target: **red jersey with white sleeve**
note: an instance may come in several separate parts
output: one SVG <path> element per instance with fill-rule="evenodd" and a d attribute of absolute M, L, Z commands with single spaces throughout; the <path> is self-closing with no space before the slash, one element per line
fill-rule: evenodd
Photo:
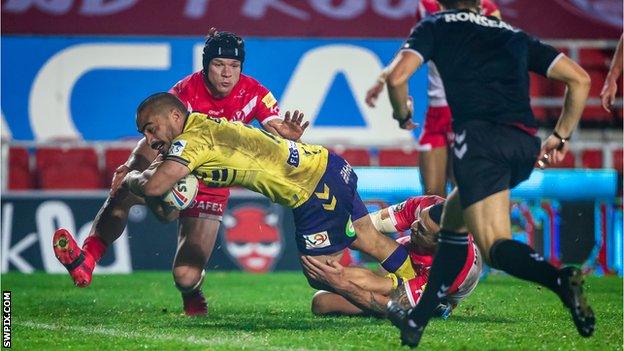
<path fill-rule="evenodd" d="M 443 83 L 437 68 L 433 62 L 429 60 L 428 65 L 428 94 L 429 104 L 419 141 L 420 147 L 424 151 L 439 147 L 447 147 L 452 139 L 451 118 L 451 112 L 447 102 Z M 416 23 L 420 22 L 424 18 L 441 10 L 439 3 L 435 0 L 420 0 L 416 16 Z M 492 15 L 499 10 L 496 4 L 490 0 L 481 0 L 482 15 Z"/>
<path fill-rule="evenodd" d="M 279 118 L 279 108 L 277 101 L 269 90 L 263 86 L 256 80 L 242 73 L 238 82 L 227 96 L 220 98 L 215 98 L 205 85 L 202 71 L 198 71 L 182 79 L 171 88 L 169 92 L 177 96 L 182 102 L 186 104 L 189 110 L 204 113 L 211 117 L 223 117 L 232 121 L 240 121 L 246 124 L 251 123 L 254 119 L 264 124 L 273 119 Z M 229 188 L 210 188 L 200 182 L 198 193 L 194 202 L 190 207 L 180 212 L 180 217 L 195 217 L 221 220 L 229 197 Z"/>
<path fill-rule="evenodd" d="M 412 307 L 416 305 L 420 299 L 427 283 L 434 257 L 434 252 L 428 252 L 412 244 L 409 236 L 403 236 L 396 241 L 407 248 L 415 275 L 416 276 L 403 284 Z M 471 294 L 478 284 L 482 269 L 482 263 L 481 256 L 472 236 L 469 234 L 469 253 L 464 265 L 457 278 L 448 290 L 447 301 L 454 307 L 461 301 Z M 389 207 L 389 213 L 398 232 L 409 230 L 413 222 L 419 219 L 420 211 L 431 206 L 444 202 L 443 198 L 436 196 L 420 196 L 410 198 L 399 204 Z"/>

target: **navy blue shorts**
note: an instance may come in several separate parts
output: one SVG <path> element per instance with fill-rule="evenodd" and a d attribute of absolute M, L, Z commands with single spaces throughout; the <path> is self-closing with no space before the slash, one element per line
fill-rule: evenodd
<path fill-rule="evenodd" d="M 367 208 L 357 193 L 357 176 L 350 165 L 342 158 L 330 152 L 326 170 L 316 187 L 314 194 L 304 203 L 293 210 L 296 232 L 296 242 L 300 253 L 308 255 L 323 255 L 338 252 L 349 246 L 356 238 L 355 233 L 350 226 L 350 220 L 354 221 L 368 214 Z"/>

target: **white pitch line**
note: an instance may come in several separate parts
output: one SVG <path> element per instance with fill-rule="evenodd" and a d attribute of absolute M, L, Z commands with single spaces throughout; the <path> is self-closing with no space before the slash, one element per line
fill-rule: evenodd
<path fill-rule="evenodd" d="M 108 328 L 99 326 L 85 327 L 66 325 L 57 325 L 47 324 L 29 321 L 14 323 L 14 325 L 20 325 L 28 328 L 61 331 L 73 331 L 88 334 L 98 334 L 117 338 L 122 337 L 128 339 L 155 340 L 160 341 L 183 342 L 195 345 L 206 346 L 233 346 L 241 343 L 242 339 L 253 339 L 253 335 L 242 335 L 230 338 L 216 337 L 218 338 L 204 338 L 192 336 L 183 337 L 159 334 L 155 334 L 149 335 L 145 333 L 137 332 L 131 332 L 112 328 Z M 251 342 L 245 344 L 252 346 L 257 346 L 264 350 L 292 350 L 292 348 L 254 344 L 254 341 L 250 340 Z"/>

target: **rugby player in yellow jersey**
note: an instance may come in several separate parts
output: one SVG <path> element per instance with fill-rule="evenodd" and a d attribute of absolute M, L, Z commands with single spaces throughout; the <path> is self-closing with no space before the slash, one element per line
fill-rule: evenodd
<path fill-rule="evenodd" d="M 137 108 L 136 122 L 139 132 L 144 135 L 149 145 L 163 154 L 164 160 L 143 172 L 133 171 L 124 178 L 123 185 L 139 196 L 150 198 L 159 197 L 172 188 L 178 180 L 192 173 L 210 187 L 226 187 L 237 185 L 265 195 L 274 202 L 292 208 L 295 222 L 297 246 L 301 255 L 314 255 L 322 262 L 339 259 L 347 246 L 358 249 L 378 259 L 386 270 L 403 277 L 414 276 L 406 248 L 377 231 L 368 215 L 367 209 L 357 193 L 357 176 L 346 161 L 321 146 L 290 141 L 244 124 L 210 117 L 199 113 L 189 113 L 183 103 L 174 95 L 167 93 L 157 93 L 145 99 Z M 332 289 L 312 279 L 304 267 L 304 272 L 311 286 L 317 288 Z M 352 221 L 353 230 L 348 229 Z"/>

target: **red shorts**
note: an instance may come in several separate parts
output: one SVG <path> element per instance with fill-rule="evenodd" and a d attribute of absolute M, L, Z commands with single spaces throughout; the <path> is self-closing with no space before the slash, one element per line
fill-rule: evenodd
<path fill-rule="evenodd" d="M 230 192 L 229 188 L 211 188 L 206 186 L 203 182 L 199 182 L 199 188 L 194 203 L 186 209 L 180 212 L 179 217 L 181 218 L 185 217 L 204 218 L 213 219 L 221 221 L 228 202 Z"/>
<path fill-rule="evenodd" d="M 427 111 L 421 135 L 419 139 L 419 145 L 428 149 L 441 147 L 445 147 L 450 144 L 450 139 L 452 136 L 451 111 L 448 106 L 434 107 L 430 106 Z"/>

